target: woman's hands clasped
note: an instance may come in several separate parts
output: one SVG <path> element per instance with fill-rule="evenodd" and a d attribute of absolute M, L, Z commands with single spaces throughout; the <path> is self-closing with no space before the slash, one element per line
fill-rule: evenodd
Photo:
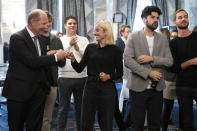
<path fill-rule="evenodd" d="M 101 81 L 104 82 L 105 82 L 110 79 L 110 75 L 103 72 L 100 72 L 99 76 Z"/>

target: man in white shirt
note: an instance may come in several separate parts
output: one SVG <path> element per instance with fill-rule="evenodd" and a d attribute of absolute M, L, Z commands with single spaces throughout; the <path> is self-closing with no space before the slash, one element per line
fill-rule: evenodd
<path fill-rule="evenodd" d="M 80 127 L 81 112 L 81 108 L 83 89 L 87 75 L 86 70 L 85 70 L 80 73 L 78 73 L 72 68 L 70 58 L 66 60 L 66 64 L 63 68 L 59 68 L 59 76 L 58 83 L 60 99 L 60 106 L 58 114 L 58 131 L 64 131 L 66 127 L 67 121 L 67 116 L 70 104 L 71 94 L 73 93 L 74 98 L 74 102 L 76 113 L 76 119 L 77 127 L 78 131 L 80 131 L 81 125 Z M 89 43 L 89 41 L 84 37 L 80 36 L 76 34 L 77 28 L 77 20 L 74 16 L 70 16 L 66 18 L 64 26 L 66 30 L 66 34 L 60 38 L 62 42 L 64 50 L 67 51 L 73 52 L 74 55 L 77 61 L 80 61 L 82 57 L 86 47 Z"/>

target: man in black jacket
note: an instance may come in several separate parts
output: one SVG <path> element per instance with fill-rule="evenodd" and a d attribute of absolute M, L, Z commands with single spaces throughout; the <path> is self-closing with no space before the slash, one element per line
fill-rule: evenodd
<path fill-rule="evenodd" d="M 197 51 L 196 53 L 197 47 L 197 43 L 196 45 L 197 38 L 197 34 L 196 32 L 192 32 L 188 27 L 189 23 L 188 14 L 184 9 L 178 9 L 174 14 L 174 23 L 177 27 L 178 33 L 178 37 L 177 37 L 170 42 L 171 50 L 174 59 L 173 72 L 174 70 L 177 74 L 176 85 L 176 94 L 178 98 L 180 110 L 181 110 L 181 114 L 183 122 L 183 131 L 195 131 L 195 128 L 193 124 L 193 99 L 197 100 Z"/>
<path fill-rule="evenodd" d="M 130 26 L 128 25 L 123 25 L 120 27 L 120 31 L 121 37 L 116 40 L 116 46 L 118 46 L 121 50 L 123 55 L 124 52 L 125 46 L 125 44 L 127 39 L 130 32 Z"/>
<path fill-rule="evenodd" d="M 7 98 L 8 119 L 9 131 L 23 131 L 24 123 L 27 131 L 39 131 L 41 130 L 45 99 L 46 95 L 49 91 L 49 84 L 46 77 L 46 66 L 56 64 L 57 61 L 64 59 L 65 55 L 65 52 L 61 50 L 57 51 L 56 54 L 48 55 L 47 57 L 46 53 L 45 46 L 40 39 L 39 36 L 40 31 L 47 28 L 48 19 L 46 14 L 43 10 L 35 9 L 29 14 L 28 19 L 28 24 L 26 28 L 12 35 L 10 39 L 10 44 L 9 53 L 10 55 L 9 66 L 4 86 L 3 91 L 3 96 Z"/>
<path fill-rule="evenodd" d="M 123 55 L 125 47 L 125 44 L 127 39 L 130 32 L 130 26 L 128 25 L 122 25 L 120 28 L 120 33 L 121 37 L 117 39 L 115 44 L 121 49 L 122 55 Z M 124 122 L 119 109 L 119 104 L 118 97 L 117 95 L 115 110 L 114 115 L 114 116 L 120 131 L 125 131 L 127 123 L 126 124 L 127 119 L 126 121 L 125 119 L 125 125 Z M 123 79 L 119 80 L 122 81 L 122 80 Z M 123 78 L 124 80 L 124 75 Z M 116 94 L 118 95 L 118 93 Z"/>

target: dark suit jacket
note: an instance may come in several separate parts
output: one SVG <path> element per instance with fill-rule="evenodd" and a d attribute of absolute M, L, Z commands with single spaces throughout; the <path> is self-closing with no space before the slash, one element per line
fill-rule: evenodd
<path fill-rule="evenodd" d="M 125 47 L 125 45 L 124 41 L 120 38 L 119 37 L 116 41 L 116 46 L 117 46 L 121 49 L 122 53 L 122 55 L 123 55 Z"/>
<path fill-rule="evenodd" d="M 18 101 L 25 101 L 31 99 L 32 97 L 36 92 L 38 88 L 46 88 L 47 90 L 48 84 L 46 78 L 46 71 L 45 67 L 56 63 L 54 55 L 46 56 L 46 48 L 44 44 L 43 45 L 39 38 L 39 40 L 42 56 L 38 56 L 34 43 L 26 28 L 12 35 L 10 39 L 10 43 L 9 52 L 10 56 L 8 72 L 7 73 L 2 94 L 4 96 L 8 99 Z"/>

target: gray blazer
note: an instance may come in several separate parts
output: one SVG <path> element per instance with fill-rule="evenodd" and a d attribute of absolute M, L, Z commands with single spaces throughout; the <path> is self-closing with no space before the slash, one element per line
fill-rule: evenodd
<path fill-rule="evenodd" d="M 152 70 L 159 70 L 163 74 L 165 67 L 170 67 L 173 63 L 173 61 L 170 49 L 168 40 L 162 35 L 156 32 L 154 32 L 154 43 L 152 55 L 154 59 L 154 62 L 143 64 L 141 64 L 137 63 L 136 59 L 141 55 L 150 55 L 148 44 L 144 30 L 140 30 L 140 31 L 133 33 L 130 34 L 127 41 L 125 50 L 124 55 L 124 60 L 125 66 L 131 70 L 132 71 L 131 84 L 129 88 L 133 90 L 133 91 L 140 92 L 145 90 L 148 86 L 150 82 L 149 73 Z M 162 77 L 158 84 L 156 88 L 157 91 L 161 91 L 164 87 L 165 89 L 164 77 Z"/>

